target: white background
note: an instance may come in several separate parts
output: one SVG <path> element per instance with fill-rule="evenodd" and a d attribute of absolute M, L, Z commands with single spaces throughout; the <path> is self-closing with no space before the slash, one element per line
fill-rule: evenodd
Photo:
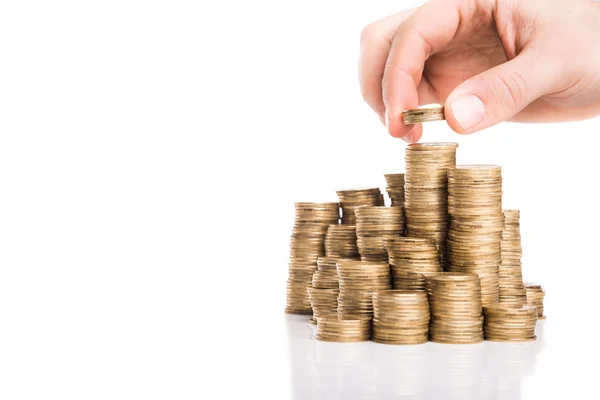
<path fill-rule="evenodd" d="M 336 188 L 385 185 L 383 174 L 404 171 L 404 142 L 389 136 L 377 118 L 362 101 L 357 82 L 358 37 L 364 24 L 414 5 L 417 1 L 222 1 L 27 1 L 3 2 L 0 8 L 0 395 L 5 399 L 52 398 L 174 398 L 291 397 L 298 377 L 290 347 L 290 320 L 283 316 L 289 237 L 293 223 L 293 201 L 335 200 Z M 535 370 L 521 382 L 521 397 L 528 399 L 595 392 L 595 363 L 599 354 L 596 312 L 598 301 L 598 158 L 600 119 L 576 123 L 549 125 L 504 124 L 467 137 L 456 136 L 443 122 L 425 126 L 424 141 L 458 141 L 458 163 L 497 163 L 503 166 L 505 207 L 521 209 L 525 279 L 541 283 L 547 292 L 543 350 L 538 354 Z"/>

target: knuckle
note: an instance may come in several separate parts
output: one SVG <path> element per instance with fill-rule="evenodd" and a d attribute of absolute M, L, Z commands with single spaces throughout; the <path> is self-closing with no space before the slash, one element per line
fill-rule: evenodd
<path fill-rule="evenodd" d="M 497 74 L 493 77 L 492 86 L 496 100 L 499 104 L 512 112 L 517 112 L 526 100 L 528 95 L 526 82 L 523 76 L 519 73 L 515 71 L 511 71 L 504 74 Z"/>
<path fill-rule="evenodd" d="M 373 40 L 377 35 L 377 33 L 379 29 L 379 24 L 377 21 L 369 24 L 364 27 L 361 32 L 360 36 L 360 40 L 361 44 L 372 42 Z"/>

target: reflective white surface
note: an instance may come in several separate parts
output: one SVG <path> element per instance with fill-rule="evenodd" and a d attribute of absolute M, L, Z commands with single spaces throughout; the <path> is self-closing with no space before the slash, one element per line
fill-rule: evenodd
<path fill-rule="evenodd" d="M 332 343 L 315 340 L 316 326 L 308 323 L 308 317 L 286 315 L 289 368 L 291 373 L 292 399 L 383 399 L 396 398 L 419 399 L 521 399 L 521 380 L 535 372 L 538 356 L 544 349 L 543 321 L 539 321 L 536 331 L 538 339 L 534 342 L 516 344 L 488 342 L 472 345 L 449 345 L 433 343 L 405 346 L 377 344 L 373 342 L 349 343 Z"/>

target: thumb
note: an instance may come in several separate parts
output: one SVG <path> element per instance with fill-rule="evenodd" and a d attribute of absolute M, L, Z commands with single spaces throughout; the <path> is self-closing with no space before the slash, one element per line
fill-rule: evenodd
<path fill-rule="evenodd" d="M 551 92 L 559 77 L 559 66 L 536 55 L 535 51 L 523 52 L 513 59 L 481 73 L 465 81 L 449 94 L 445 104 L 447 122 L 453 130 L 459 133 L 472 133 L 510 119 L 538 98 Z"/>

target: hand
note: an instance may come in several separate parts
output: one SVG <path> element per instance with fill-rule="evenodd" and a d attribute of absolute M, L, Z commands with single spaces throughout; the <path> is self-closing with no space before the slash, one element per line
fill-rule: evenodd
<path fill-rule="evenodd" d="M 600 114 L 600 4 L 589 0 L 432 0 L 419 8 L 396 14 L 366 26 L 361 35 L 360 80 L 363 97 L 388 128 L 390 134 L 410 142 L 417 142 L 422 136 L 422 125 L 402 125 L 402 110 L 417 108 L 421 104 L 444 103 L 447 123 L 458 133 L 472 133 L 506 120 L 525 122 L 554 122 L 585 119 Z"/>

